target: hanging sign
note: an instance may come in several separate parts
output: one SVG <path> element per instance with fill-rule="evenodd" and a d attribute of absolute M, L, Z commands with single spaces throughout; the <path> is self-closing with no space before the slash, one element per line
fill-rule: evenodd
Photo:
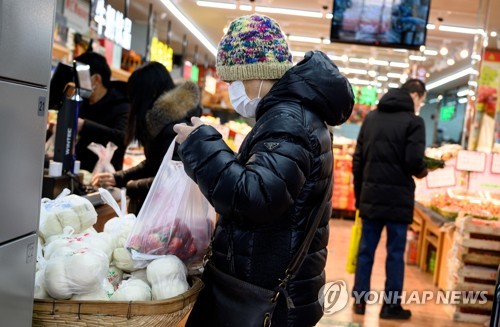
<path fill-rule="evenodd" d="M 462 150 L 458 152 L 456 169 L 458 170 L 478 172 L 484 172 L 486 163 L 486 153 L 482 152 Z"/>
<path fill-rule="evenodd" d="M 114 41 L 119 45 L 125 49 L 130 50 L 131 44 L 131 35 L 132 23 L 130 19 L 125 17 L 121 12 L 116 10 L 110 5 L 105 6 L 105 0 L 98 0 L 94 17 L 94 19 L 97 24 L 98 34 L 103 35 L 110 40 Z"/>
<path fill-rule="evenodd" d="M 500 153 L 493 153 L 492 156 L 491 173 L 500 174 Z"/>
<path fill-rule="evenodd" d="M 448 168 L 439 169 L 429 172 L 426 178 L 427 186 L 430 190 L 432 188 L 451 187 L 456 185 L 455 171 L 454 167 L 446 167 Z"/>

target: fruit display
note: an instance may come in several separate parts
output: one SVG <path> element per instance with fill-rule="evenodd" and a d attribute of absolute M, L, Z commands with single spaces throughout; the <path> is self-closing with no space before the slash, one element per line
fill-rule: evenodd
<path fill-rule="evenodd" d="M 432 158 L 433 159 L 446 161 L 457 157 L 458 153 L 459 150 L 463 150 L 461 146 L 457 144 L 447 144 L 440 147 L 434 148 L 426 148 L 425 152 L 425 156 L 428 158 Z"/>
<path fill-rule="evenodd" d="M 461 213 L 467 214 L 479 218 L 497 220 L 500 218 L 500 201 L 493 199 L 482 198 L 469 195 L 459 195 L 450 192 L 442 194 L 436 194 L 432 197 L 430 205 L 431 209 L 432 209 L 448 219 L 454 219 Z"/>

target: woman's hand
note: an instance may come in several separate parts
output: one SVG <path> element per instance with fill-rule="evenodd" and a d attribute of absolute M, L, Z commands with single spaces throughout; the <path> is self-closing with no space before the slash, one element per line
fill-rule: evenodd
<path fill-rule="evenodd" d="M 173 129 L 177 134 L 176 142 L 180 144 L 182 144 L 193 131 L 200 126 L 204 124 L 203 123 L 199 117 L 193 117 L 191 118 L 192 126 L 189 126 L 184 123 L 174 125 Z"/>
<path fill-rule="evenodd" d="M 116 182 L 114 177 L 112 173 L 101 173 L 94 175 L 92 179 L 92 184 L 93 186 L 104 187 L 116 186 Z"/>

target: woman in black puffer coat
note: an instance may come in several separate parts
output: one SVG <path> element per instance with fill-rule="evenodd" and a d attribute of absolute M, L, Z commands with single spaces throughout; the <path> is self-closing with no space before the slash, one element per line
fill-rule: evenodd
<path fill-rule="evenodd" d="M 258 69 L 249 68 L 242 74 L 240 68 L 221 69 L 227 62 L 222 56 L 224 38 L 220 45 L 217 66 L 219 77 L 227 82 L 243 81 L 249 95 L 250 83 L 256 83 L 256 99 L 261 98 L 255 112 L 256 124 L 246 137 L 236 157 L 214 128 L 193 120 L 195 127 L 175 125 L 181 145 L 178 151 L 187 173 L 199 186 L 202 192 L 220 214 L 219 223 L 214 235 L 212 260 L 218 269 L 237 278 L 271 290 L 275 289 L 285 274 L 285 270 L 303 242 L 309 226 L 315 218 L 321 220 L 306 258 L 298 273 L 289 282 L 286 290 L 293 303 L 293 308 L 287 306 L 284 296 L 280 296 L 272 320 L 272 326 L 314 326 L 323 314 L 317 293 L 325 283 L 325 268 L 329 235 L 328 224 L 331 212 L 332 173 L 333 161 L 331 137 L 327 125 L 338 125 L 348 118 L 352 110 L 353 96 L 351 86 L 326 55 L 320 52 L 309 52 L 303 61 L 292 68 L 286 41 L 277 47 L 275 41 L 267 57 L 279 58 L 277 52 L 286 51 L 288 56 L 269 70 L 264 60 L 255 60 L 261 64 Z M 186 326 L 200 326 L 203 318 L 210 319 L 211 305 L 217 305 L 218 299 L 204 296 L 203 291 Z M 228 33 L 243 38 L 245 29 L 233 25 L 239 23 L 246 24 L 251 20 L 248 30 L 255 31 L 261 30 L 261 23 L 267 26 L 277 23 L 264 16 L 254 15 L 243 17 L 232 23 Z M 237 104 L 237 98 L 229 87 L 231 102 L 238 112 L 245 114 Z M 229 49 L 236 49 L 246 41 L 237 45 L 231 44 Z M 283 72 L 275 74 L 281 67 Z M 259 46 L 253 39 L 252 44 Z"/>
<path fill-rule="evenodd" d="M 119 171 L 113 174 L 107 173 L 97 174 L 93 179 L 93 184 L 97 186 L 109 186 L 126 187 L 130 200 L 128 212 L 137 214 L 141 208 L 165 155 L 176 134 L 173 130 L 173 126 L 178 123 L 190 123 L 190 118 L 194 116 L 199 117 L 202 112 L 199 87 L 193 82 L 187 81 L 176 87 L 168 71 L 162 64 L 155 62 L 150 62 L 137 69 L 130 77 L 128 83 L 128 93 L 131 103 L 131 109 L 127 131 L 126 144 L 130 143 L 136 138 L 144 148 L 145 160 L 136 166 L 126 170 Z M 173 160 L 179 160 L 178 155 L 174 152 Z"/>

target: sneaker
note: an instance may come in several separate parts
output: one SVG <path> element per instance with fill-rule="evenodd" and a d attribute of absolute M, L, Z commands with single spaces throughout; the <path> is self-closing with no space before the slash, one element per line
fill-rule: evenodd
<path fill-rule="evenodd" d="M 354 313 L 360 315 L 364 315 L 365 313 L 366 303 L 364 302 L 360 302 L 362 303 L 354 303 L 353 305 L 353 309 Z"/>
<path fill-rule="evenodd" d="M 411 316 L 411 311 L 409 310 L 403 309 L 401 305 L 394 305 L 384 304 L 381 310 L 380 314 L 380 318 L 385 319 L 404 320 L 408 320 Z"/>

